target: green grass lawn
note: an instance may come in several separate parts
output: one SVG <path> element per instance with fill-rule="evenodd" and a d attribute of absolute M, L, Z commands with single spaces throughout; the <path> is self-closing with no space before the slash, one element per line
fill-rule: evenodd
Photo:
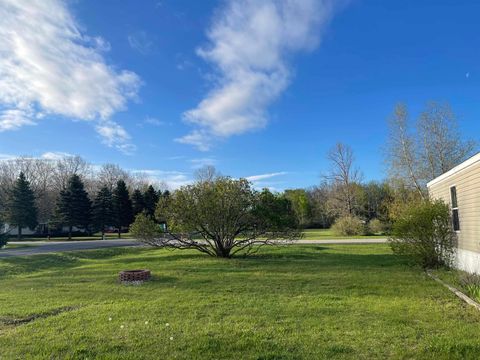
<path fill-rule="evenodd" d="M 373 235 L 363 236 L 365 235 L 355 236 L 341 236 L 337 235 L 330 229 L 304 229 L 304 235 L 303 240 L 319 240 L 340 239 L 344 239 L 355 238 L 359 239 L 368 238 L 385 238 L 386 236 Z"/>
<path fill-rule="evenodd" d="M 387 245 L 288 246 L 263 249 L 254 256 L 229 260 L 211 258 L 194 252 L 141 249 L 110 249 L 0 260 L 0 358 L 151 359 L 359 359 L 385 358 L 478 359 L 480 352 L 480 312 L 464 304 L 445 288 L 429 278 L 420 269 L 407 266 L 405 259 L 391 254 Z M 155 274 L 153 280 L 141 286 L 124 286 L 115 282 L 118 270 L 148 268 Z"/>
<path fill-rule="evenodd" d="M 305 229 L 303 240 L 320 240 L 339 239 L 360 238 L 358 239 L 367 238 L 384 238 L 385 236 L 372 235 L 364 236 L 341 236 L 334 234 L 331 229 Z M 100 233 L 97 233 L 92 236 L 76 236 L 71 239 L 75 241 L 96 240 L 101 240 L 102 238 Z M 47 241 L 47 237 L 25 237 L 22 241 Z M 68 237 L 52 237 L 49 241 L 68 241 Z M 108 233 L 105 240 L 118 239 L 117 234 L 113 233 Z M 122 233 L 122 238 L 129 239 L 133 237 L 128 233 Z M 16 237 L 12 237 L 9 241 L 17 241 Z"/>
<path fill-rule="evenodd" d="M 31 247 L 34 245 L 24 244 L 7 244 L 3 249 L 18 249 Z"/>

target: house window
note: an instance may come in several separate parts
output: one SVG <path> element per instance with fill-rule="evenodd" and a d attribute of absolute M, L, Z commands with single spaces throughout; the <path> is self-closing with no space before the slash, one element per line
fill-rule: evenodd
<path fill-rule="evenodd" d="M 451 197 L 452 217 L 453 228 L 455 231 L 459 231 L 460 229 L 459 212 L 458 208 L 458 204 L 456 188 L 457 187 L 453 186 L 450 189 Z"/>

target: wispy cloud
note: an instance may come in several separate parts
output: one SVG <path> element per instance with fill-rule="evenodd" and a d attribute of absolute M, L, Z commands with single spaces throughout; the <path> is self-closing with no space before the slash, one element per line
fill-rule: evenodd
<path fill-rule="evenodd" d="M 192 164 L 192 168 L 196 169 L 201 168 L 201 167 L 210 165 L 212 166 L 216 164 L 217 163 L 217 159 L 208 157 L 210 158 L 201 158 L 191 159 L 188 161 Z"/>
<path fill-rule="evenodd" d="M 128 155 L 132 154 L 136 150 L 136 146 L 130 142 L 131 137 L 125 129 L 116 123 L 112 121 L 104 121 L 96 126 L 96 130 L 100 135 L 104 144 L 110 147 L 114 147 Z"/>
<path fill-rule="evenodd" d="M 149 125 L 158 126 L 163 126 L 168 124 L 166 122 L 153 117 L 147 117 L 146 119 L 145 117 L 144 123 Z"/>
<path fill-rule="evenodd" d="M 35 125 L 35 123 L 32 119 L 32 112 L 28 109 L 7 109 L 0 112 L 0 132 L 13 130 L 17 130 L 24 126 L 31 125 Z"/>
<path fill-rule="evenodd" d="M 105 62 L 102 52 L 109 50 L 109 45 L 104 39 L 83 34 L 64 2 L 57 0 L 30 1 L 22 0 L 1 0 L 0 8 L 0 131 L 15 130 L 27 125 L 33 125 L 49 115 L 57 115 L 78 120 L 97 121 L 97 131 L 115 123 L 110 119 L 113 114 L 126 108 L 128 101 L 135 98 L 142 82 L 134 72 L 116 69 Z M 111 142 L 107 140 L 106 143 L 120 149 L 132 145 L 125 142 Z M 122 126 L 115 124 L 116 129 Z M 99 131 L 103 137 L 105 132 Z"/>
<path fill-rule="evenodd" d="M 69 153 L 63 152 L 44 152 L 40 157 L 41 159 L 50 160 L 60 160 L 67 157 L 70 157 L 75 156 Z"/>
<path fill-rule="evenodd" d="M 173 190 L 177 189 L 182 186 L 187 185 L 192 183 L 194 181 L 186 173 L 177 171 L 169 171 L 146 169 L 142 170 L 136 169 L 138 170 L 131 170 L 132 173 L 144 175 L 150 181 L 154 183 L 164 183 L 169 189 Z"/>
<path fill-rule="evenodd" d="M 143 55 L 147 54 L 151 51 L 154 44 L 153 42 L 145 31 L 138 31 L 134 33 L 133 33 L 128 36 L 128 41 L 131 48 L 139 52 Z"/>
<path fill-rule="evenodd" d="M 269 179 L 275 177 L 282 176 L 288 174 L 287 172 L 274 172 L 276 173 L 272 173 L 256 175 L 246 177 L 247 180 L 253 182 L 257 182 L 262 180 Z"/>
<path fill-rule="evenodd" d="M 213 88 L 196 107 L 184 113 L 184 119 L 198 128 L 176 141 L 193 145 L 202 150 L 209 150 L 213 141 L 264 127 L 268 122 L 267 110 L 269 105 L 276 100 L 289 84 L 292 72 L 288 59 L 298 51 L 313 49 L 319 42 L 322 32 L 332 15 L 333 1 L 327 0 L 267 0 L 259 2 L 255 0 L 230 0 L 222 10 L 218 12 L 208 33 L 209 44 L 197 51 L 198 55 L 211 64 L 217 72 Z"/>

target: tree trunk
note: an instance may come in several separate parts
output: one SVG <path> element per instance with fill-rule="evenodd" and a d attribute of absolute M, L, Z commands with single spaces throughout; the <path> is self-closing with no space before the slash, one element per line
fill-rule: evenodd
<path fill-rule="evenodd" d="M 70 224 L 69 229 L 68 239 L 71 240 L 72 238 L 72 227 Z"/>
<path fill-rule="evenodd" d="M 120 240 L 121 236 L 121 226 L 119 226 L 118 229 L 118 237 Z"/>
<path fill-rule="evenodd" d="M 19 225 L 18 227 L 18 231 L 17 238 L 19 240 L 21 240 L 22 236 L 22 226 Z"/>

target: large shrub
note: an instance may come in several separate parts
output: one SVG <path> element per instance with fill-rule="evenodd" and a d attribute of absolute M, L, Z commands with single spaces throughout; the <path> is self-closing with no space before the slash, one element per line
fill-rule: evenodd
<path fill-rule="evenodd" d="M 409 256 L 418 264 L 425 268 L 436 268 L 442 266 L 450 266 L 452 262 L 456 245 L 456 238 L 451 226 L 450 210 L 448 206 L 441 201 L 429 201 L 413 205 L 403 211 L 394 223 L 390 242 L 392 249 L 395 253 Z"/>
<path fill-rule="evenodd" d="M 334 234 L 339 235 L 346 236 L 365 235 L 365 224 L 360 218 L 352 216 L 345 216 L 336 220 L 332 227 Z"/>
<path fill-rule="evenodd" d="M 181 187 L 169 196 L 161 198 L 157 206 L 155 215 L 157 221 L 166 224 L 167 230 L 161 234 L 157 234 L 152 220 L 139 215 L 130 230 L 138 240 L 154 246 L 182 249 L 195 249 L 209 255 L 228 258 L 240 252 L 244 254 L 258 249 L 264 245 L 276 244 L 278 239 L 285 240 L 291 240 L 298 239 L 301 235 L 291 203 L 287 198 L 266 190 L 259 192 L 252 188 L 251 184 L 245 179 L 236 180 L 231 178 L 219 176 L 213 179 L 202 180 L 190 185 Z"/>
<path fill-rule="evenodd" d="M 368 224 L 368 231 L 369 233 L 378 235 L 379 234 L 383 234 L 386 232 L 387 228 L 387 226 L 382 222 L 378 219 L 372 219 Z"/>
<path fill-rule="evenodd" d="M 162 234 L 162 230 L 160 227 L 147 212 L 142 212 L 137 214 L 134 221 L 130 226 L 129 230 L 132 235 L 143 242 L 149 244 L 154 244 L 156 239 Z"/>

